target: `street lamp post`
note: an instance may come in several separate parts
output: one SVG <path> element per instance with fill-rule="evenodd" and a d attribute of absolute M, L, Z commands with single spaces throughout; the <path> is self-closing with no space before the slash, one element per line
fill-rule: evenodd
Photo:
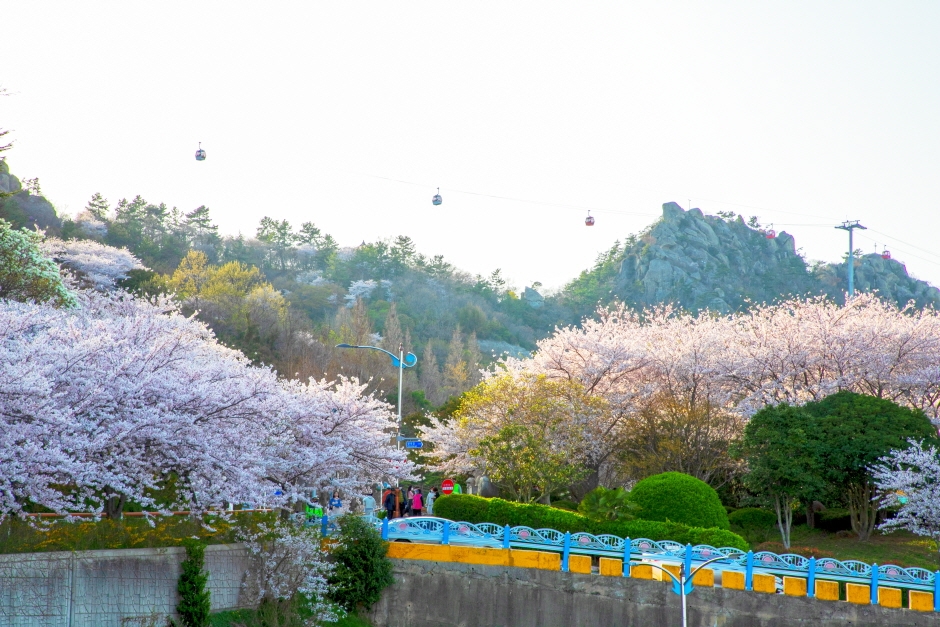
<path fill-rule="evenodd" d="M 400 343 L 398 356 L 384 349 L 378 347 L 365 345 L 353 345 L 342 343 L 335 346 L 338 348 L 361 349 L 370 349 L 379 351 L 384 353 L 391 357 L 393 366 L 399 369 L 398 390 L 398 421 L 396 442 L 399 449 L 401 448 L 402 406 L 402 391 L 403 369 L 414 367 L 417 362 L 417 357 L 412 352 L 407 353 L 407 359 L 403 350 L 403 344 Z"/>
<path fill-rule="evenodd" d="M 692 582 L 695 574 L 700 570 L 711 563 L 728 559 L 728 555 L 722 555 L 703 562 L 697 567 L 693 569 L 689 568 L 690 572 L 686 572 L 688 562 L 681 564 L 678 577 L 668 570 L 656 564 L 648 563 L 646 565 L 656 568 L 669 576 L 673 581 L 673 591 L 680 596 L 681 600 L 682 623 L 682 627 L 687 627 L 688 623 L 687 612 L 687 595 L 691 593 L 694 589 Z M 625 567 L 629 568 L 629 564 Z"/>

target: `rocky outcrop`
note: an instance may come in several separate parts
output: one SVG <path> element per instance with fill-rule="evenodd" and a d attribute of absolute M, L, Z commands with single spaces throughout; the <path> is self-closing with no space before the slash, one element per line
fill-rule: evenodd
<path fill-rule="evenodd" d="M 16 228 L 39 229 L 57 235 L 60 231 L 62 223 L 51 203 L 42 196 L 34 195 L 22 187 L 20 180 L 9 172 L 8 164 L 0 159 L 0 218 L 7 220 Z"/>
<path fill-rule="evenodd" d="M 19 180 L 14 176 L 10 174 L 8 165 L 4 160 L 0 160 L 0 194 L 10 194 L 18 192 L 21 190 L 21 185 Z"/>
<path fill-rule="evenodd" d="M 854 279 L 856 291 L 865 292 L 877 291 L 881 296 L 900 305 L 912 303 L 919 308 L 930 306 L 940 308 L 940 290 L 926 282 L 910 277 L 903 263 L 893 259 L 883 259 L 880 254 L 869 254 L 855 260 Z M 817 269 L 815 273 L 816 278 L 827 288 L 828 293 L 839 296 L 847 283 L 847 264 L 827 264 Z"/>
<path fill-rule="evenodd" d="M 683 210 L 678 204 L 671 202 L 663 205 L 663 217 L 641 235 L 628 239 L 619 269 L 612 286 L 612 294 L 623 301 L 642 307 L 664 303 L 675 303 L 690 311 L 710 310 L 725 313 L 746 308 L 749 303 L 774 302 L 786 297 L 825 294 L 839 301 L 844 299 L 846 264 L 826 264 L 811 270 L 797 252 L 794 237 L 784 231 L 771 238 L 762 230 L 748 226 L 740 216 L 733 219 L 705 215 L 698 209 Z M 868 255 L 856 261 L 856 288 L 860 291 L 877 291 L 886 298 L 903 305 L 910 301 L 921 307 L 930 305 L 940 307 L 940 289 L 910 277 L 900 262 L 882 259 L 880 255 Z"/>

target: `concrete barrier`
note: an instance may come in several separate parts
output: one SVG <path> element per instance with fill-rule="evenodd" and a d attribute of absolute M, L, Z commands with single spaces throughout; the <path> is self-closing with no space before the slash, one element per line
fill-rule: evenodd
<path fill-rule="evenodd" d="M 74 552 L 59 552 L 0 555 L 0 627 L 123 627 L 166 624 L 166 618 L 174 613 L 178 598 L 176 587 L 185 553 L 184 548 L 158 548 Z M 246 549 L 239 545 L 218 545 L 206 547 L 205 560 L 213 610 L 233 609 L 247 606 L 241 589 L 244 575 L 250 565 Z"/>
<path fill-rule="evenodd" d="M 679 597 L 672 592 L 672 586 L 654 580 L 631 577 L 591 575 L 551 570 L 450 562 L 395 559 L 394 564 L 394 583 L 371 610 L 371 618 L 376 627 L 498 627 L 605 627 L 615 625 L 662 627 L 682 624 Z M 936 614 L 842 602 L 820 602 L 812 598 L 750 592 L 718 587 L 698 587 L 688 598 L 690 627 L 843 627 L 848 624 L 857 627 L 936 627 Z M 649 566 L 633 566 L 633 573 Z M 724 579 L 731 571 L 722 573 Z"/>

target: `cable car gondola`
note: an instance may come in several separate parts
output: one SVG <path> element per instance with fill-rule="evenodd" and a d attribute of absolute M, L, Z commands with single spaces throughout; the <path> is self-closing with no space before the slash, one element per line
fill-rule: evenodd
<path fill-rule="evenodd" d="M 195 159 L 198 161 L 204 161 L 206 158 L 206 151 L 201 148 L 201 142 L 199 142 L 199 147 L 196 152 L 195 155 Z"/>
<path fill-rule="evenodd" d="M 882 259 L 886 260 L 890 260 L 891 258 L 891 254 L 889 250 L 886 249 L 885 248 L 881 254 Z"/>
<path fill-rule="evenodd" d="M 769 228 L 765 233 L 766 240 L 767 239 L 775 239 L 776 237 L 776 231 L 772 228 Z M 770 226 L 772 227 L 772 224 Z"/>
<path fill-rule="evenodd" d="M 440 188 L 438 186 L 437 191 L 437 192 L 432 198 L 432 203 L 434 206 L 438 206 L 442 204 L 442 197 L 439 192 L 440 192 Z"/>
<path fill-rule="evenodd" d="M 588 212 L 588 216 L 585 219 L 585 225 L 590 227 L 594 225 L 595 223 L 595 218 L 590 215 L 590 212 Z"/>

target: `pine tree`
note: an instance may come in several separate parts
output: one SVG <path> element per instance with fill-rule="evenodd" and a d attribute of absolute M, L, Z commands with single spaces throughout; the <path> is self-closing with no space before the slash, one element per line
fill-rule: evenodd
<path fill-rule="evenodd" d="M 86 206 L 85 209 L 97 219 L 101 221 L 107 221 L 110 209 L 108 201 L 103 197 L 101 193 L 95 193 Z"/>

